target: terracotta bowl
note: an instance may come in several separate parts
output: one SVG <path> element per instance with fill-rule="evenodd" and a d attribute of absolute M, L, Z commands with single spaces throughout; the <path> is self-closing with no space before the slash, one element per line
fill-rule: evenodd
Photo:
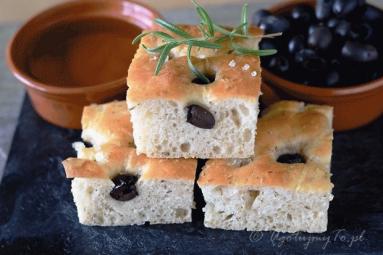
<path fill-rule="evenodd" d="M 340 131 L 352 129 L 366 125 L 380 116 L 383 112 L 383 77 L 376 80 L 361 84 L 346 87 L 336 88 L 326 88 L 312 87 L 289 81 L 274 74 L 266 69 L 263 69 L 262 73 L 263 81 L 263 100 L 266 105 L 282 99 L 294 99 L 312 103 L 330 105 L 334 107 L 334 127 L 336 131 Z M 288 11 L 298 4 L 304 3 L 314 5 L 316 1 L 308 0 L 295 0 L 293 1 L 286 1 L 280 4 L 273 6 L 269 9 L 273 13 L 280 13 Z"/>
<path fill-rule="evenodd" d="M 70 23 L 73 28 L 77 27 L 76 22 L 91 18 L 112 19 L 119 22 L 126 28 L 131 27 L 135 33 L 139 32 L 143 29 L 147 29 L 152 27 L 154 18 L 160 17 L 158 12 L 149 7 L 132 1 L 122 0 L 84 0 L 80 1 L 70 1 L 47 10 L 34 17 L 24 24 L 14 36 L 10 42 L 7 49 L 7 60 L 9 68 L 16 78 L 20 80 L 25 86 L 29 96 L 36 111 L 41 117 L 49 122 L 65 128 L 81 128 L 80 121 L 83 107 L 92 103 L 100 103 L 120 98 L 124 98 L 127 90 L 126 81 L 126 75 L 129 63 L 126 67 L 126 73 L 120 77 L 94 84 L 88 84 L 79 86 L 71 84 L 57 85 L 38 78 L 32 74 L 28 62 L 33 50 L 32 48 L 36 46 L 36 41 L 42 38 L 45 30 L 47 31 L 58 24 Z M 81 69 L 81 64 L 77 64 L 77 74 L 86 76 Z M 136 49 L 133 47 L 130 56 L 131 59 Z M 97 75 L 98 71 L 97 69 L 92 75 Z M 109 29 L 101 24 L 102 29 Z M 45 67 L 39 70 L 45 71 Z M 82 45 L 86 49 L 87 45 Z"/>

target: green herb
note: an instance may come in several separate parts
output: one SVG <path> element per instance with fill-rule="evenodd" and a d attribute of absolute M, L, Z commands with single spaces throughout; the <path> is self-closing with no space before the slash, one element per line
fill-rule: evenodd
<path fill-rule="evenodd" d="M 281 33 L 277 33 L 265 35 L 258 35 L 256 36 L 249 34 L 248 11 L 248 4 L 244 4 L 242 8 L 240 25 L 231 30 L 214 23 L 205 9 L 194 0 L 191 0 L 195 7 L 200 20 L 199 28 L 203 36 L 201 37 L 194 37 L 186 31 L 181 28 L 162 19 L 157 18 L 153 21 L 166 30 L 180 37 L 181 38 L 175 38 L 171 35 L 165 32 L 159 31 L 151 31 L 142 33 L 135 38 L 132 42 L 134 44 L 138 42 L 142 37 L 149 35 L 153 35 L 162 39 L 164 44 L 153 48 L 150 48 L 145 45 L 141 46 L 150 54 L 159 54 L 158 61 L 155 70 L 155 76 L 159 73 L 167 59 L 172 49 L 181 45 L 187 45 L 187 62 L 190 69 L 196 77 L 204 82 L 209 83 L 209 79 L 193 65 L 191 54 L 193 47 L 216 49 L 222 48 L 222 43 L 228 41 L 233 53 L 240 55 L 245 55 L 266 56 L 276 54 L 277 50 L 273 49 L 261 50 L 249 48 L 241 46 L 234 42 L 235 38 L 247 39 L 270 38 L 281 35 Z M 219 32 L 221 35 L 217 37 L 216 32 Z"/>

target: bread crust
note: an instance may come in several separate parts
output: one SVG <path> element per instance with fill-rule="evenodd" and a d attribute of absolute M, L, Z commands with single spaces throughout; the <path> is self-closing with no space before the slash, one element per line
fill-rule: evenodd
<path fill-rule="evenodd" d="M 290 190 L 306 192 L 331 192 L 333 185 L 330 180 L 330 166 L 333 134 L 332 125 L 332 108 L 328 106 L 309 105 L 305 106 L 304 103 L 292 101 L 281 101 L 269 107 L 258 122 L 255 152 L 255 158 L 251 159 L 249 163 L 243 166 L 234 165 L 231 160 L 209 160 L 205 166 L 198 180 L 199 186 L 210 185 L 266 187 L 278 187 Z M 286 153 L 302 153 L 306 159 L 306 164 L 283 164 L 276 161 L 279 155 Z"/>
<path fill-rule="evenodd" d="M 233 54 L 228 54 L 229 49 L 227 43 L 219 50 L 194 48 L 192 52 L 193 60 L 193 64 L 201 71 L 205 73 L 215 73 L 215 81 L 205 87 L 191 82 L 195 77 L 187 65 L 186 52 L 186 45 L 179 46 L 172 50 L 171 57 L 164 65 L 158 75 L 154 74 L 155 67 L 159 56 L 149 55 L 142 46 L 143 44 L 148 47 L 156 47 L 163 44 L 161 40 L 154 36 L 148 35 L 141 40 L 140 46 L 129 68 L 127 82 L 129 89 L 127 95 L 127 99 L 129 107 L 133 107 L 143 101 L 160 98 L 184 102 L 199 101 L 203 98 L 209 100 L 222 100 L 230 98 L 239 98 L 252 101 L 256 101 L 260 93 L 261 75 L 260 61 L 259 57 L 251 56 L 241 56 Z M 239 44 L 246 44 L 247 47 L 257 47 L 259 39 L 253 39 L 251 40 L 235 40 Z M 184 25 L 182 27 L 194 36 L 201 36 L 200 32 L 196 26 Z M 260 35 L 262 31 L 256 28 L 252 28 L 251 33 L 255 35 Z"/>
<path fill-rule="evenodd" d="M 140 175 L 142 179 L 155 179 L 159 180 L 174 179 L 181 179 L 194 181 L 197 161 L 192 159 L 179 159 L 175 160 L 147 158 L 144 154 L 137 155 L 136 151 L 133 144 L 132 134 L 132 130 L 130 122 L 130 115 L 125 102 L 114 102 L 101 105 L 93 105 L 85 107 L 83 112 L 82 123 L 84 128 L 83 133 L 89 129 L 93 130 L 90 134 L 97 136 L 107 137 L 107 142 L 96 146 L 87 148 L 82 143 L 78 143 L 74 146 L 78 154 L 78 158 L 69 158 L 63 161 L 63 163 L 67 178 L 77 178 L 75 177 L 109 179 L 122 172 L 128 171 L 132 174 Z M 93 137 L 89 137 L 91 141 Z"/>

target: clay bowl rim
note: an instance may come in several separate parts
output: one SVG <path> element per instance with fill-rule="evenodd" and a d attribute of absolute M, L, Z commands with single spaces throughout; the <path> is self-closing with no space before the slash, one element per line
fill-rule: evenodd
<path fill-rule="evenodd" d="M 322 87 L 315 87 L 287 80 L 278 75 L 275 74 L 263 67 L 262 73 L 263 71 L 264 83 L 287 89 L 291 91 L 298 92 L 301 94 L 303 94 L 321 97 L 326 97 L 348 95 L 356 95 L 369 92 L 383 86 L 383 76 L 377 79 L 366 82 L 353 85 L 349 86 L 330 88 Z M 314 5 L 316 1 L 314 0 L 291 0 L 283 2 L 271 6 L 267 10 L 274 14 L 278 14 L 282 12 L 290 9 L 297 5 L 302 4 Z"/>
<path fill-rule="evenodd" d="M 101 91 L 108 89 L 121 87 L 121 84 L 126 83 L 126 77 L 119 78 L 111 81 L 92 85 L 79 87 L 57 86 L 42 82 L 34 78 L 16 64 L 13 58 L 12 52 L 14 49 L 16 40 L 33 21 L 53 12 L 60 13 L 61 9 L 69 8 L 74 5 L 83 4 L 94 4 L 105 3 L 109 5 L 122 5 L 125 3 L 130 3 L 142 7 L 150 12 L 154 18 L 161 18 L 162 16 L 158 11 L 148 5 L 138 2 L 135 0 L 120 0 L 116 1 L 102 0 L 71 0 L 51 7 L 40 12 L 27 20 L 16 32 L 11 38 L 6 48 L 6 62 L 12 74 L 27 87 L 44 93 L 57 94 L 84 94 L 84 93 Z M 113 17 L 113 18 L 122 20 L 121 18 Z M 127 24 L 129 22 L 123 19 Z M 138 27 L 142 30 L 144 28 Z M 132 23 L 130 23 L 133 25 L 138 26 Z"/>

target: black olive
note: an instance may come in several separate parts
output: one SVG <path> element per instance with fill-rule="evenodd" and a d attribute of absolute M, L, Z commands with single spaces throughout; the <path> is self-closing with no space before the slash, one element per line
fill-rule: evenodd
<path fill-rule="evenodd" d="M 306 71 L 313 72 L 317 72 L 321 71 L 325 68 L 326 64 L 326 62 L 323 58 L 319 57 L 315 51 L 310 49 L 303 49 L 296 53 L 295 57 L 295 61 L 301 65 Z"/>
<path fill-rule="evenodd" d="M 334 14 L 340 17 L 344 17 L 344 16 L 348 15 L 354 11 L 355 11 L 359 4 L 359 0 L 334 0 L 333 7 L 332 9 Z"/>
<path fill-rule="evenodd" d="M 358 23 L 356 24 L 352 24 L 350 30 L 349 34 L 352 39 L 356 40 L 365 41 L 369 40 L 372 36 L 373 30 L 371 26 L 367 23 Z"/>
<path fill-rule="evenodd" d="M 290 26 L 289 21 L 285 18 L 282 16 L 274 16 L 270 15 L 270 16 L 265 17 L 260 21 L 259 26 L 259 27 L 267 33 L 271 33 L 284 32 L 288 30 Z"/>
<path fill-rule="evenodd" d="M 253 15 L 252 20 L 253 24 L 256 24 L 254 25 L 259 26 L 260 22 L 263 18 L 268 16 L 272 14 L 269 11 L 261 9 L 261 10 L 256 11 Z"/>
<path fill-rule="evenodd" d="M 314 18 L 314 11 L 312 7 L 307 5 L 298 5 L 292 9 L 291 14 L 292 19 L 297 21 L 307 23 L 311 22 Z"/>
<path fill-rule="evenodd" d="M 271 58 L 268 65 L 269 68 L 275 71 L 283 73 L 289 70 L 289 62 L 287 58 L 283 56 L 279 55 L 276 55 Z"/>
<path fill-rule="evenodd" d="M 378 59 L 378 54 L 379 56 L 377 49 L 372 45 L 368 44 L 364 44 L 357 42 L 347 41 L 343 47 L 342 48 L 341 53 L 344 58 L 355 61 L 360 62 L 369 62 Z"/>
<path fill-rule="evenodd" d="M 364 7 L 362 6 L 366 5 L 366 0 L 358 0 L 358 7 Z"/>
<path fill-rule="evenodd" d="M 332 41 L 332 34 L 329 28 L 328 28 L 324 26 L 317 26 L 312 29 L 311 33 L 309 33 L 307 41 L 309 46 L 314 47 L 312 48 L 326 49 L 328 48 Z"/>
<path fill-rule="evenodd" d="M 340 36 L 342 37 L 346 37 L 349 33 L 351 28 L 351 26 L 349 22 L 345 20 L 340 20 L 338 24 L 335 29 L 335 33 Z"/>
<path fill-rule="evenodd" d="M 110 193 L 110 196 L 115 199 L 121 201 L 127 201 L 132 199 L 138 195 L 138 193 L 135 184 L 138 180 L 138 177 L 136 176 L 131 175 L 127 174 L 122 174 L 115 176 L 112 180 L 115 185 Z"/>
<path fill-rule="evenodd" d="M 340 77 L 338 72 L 336 71 L 330 71 L 326 76 L 325 81 L 325 85 L 328 86 L 332 86 L 336 85 L 339 81 Z"/>
<path fill-rule="evenodd" d="M 199 128 L 206 129 L 211 129 L 214 127 L 215 123 L 215 119 L 212 113 L 210 112 L 206 109 L 198 105 L 193 104 L 188 106 L 187 107 L 187 122 Z"/>
<path fill-rule="evenodd" d="M 312 24 L 314 25 L 310 25 L 308 28 L 308 34 L 311 34 L 318 25 L 319 24 Z"/>
<path fill-rule="evenodd" d="M 262 39 L 259 45 L 260 49 L 264 50 L 265 49 L 274 49 L 278 48 L 276 46 L 275 40 L 276 41 L 275 39 L 271 39 L 265 38 L 266 39 Z"/>
<path fill-rule="evenodd" d="M 315 11 L 317 19 L 322 20 L 324 20 L 330 17 L 332 11 L 333 1 L 335 0 L 317 0 L 316 5 Z"/>
<path fill-rule="evenodd" d="M 315 51 L 311 49 L 303 49 L 299 51 L 295 54 L 295 62 L 300 63 L 301 63 L 308 58 L 314 58 L 318 57 Z"/>
<path fill-rule="evenodd" d="M 292 37 L 289 42 L 288 45 L 288 49 L 291 54 L 294 54 L 299 51 L 305 47 L 304 37 L 301 35 L 297 35 L 293 37 Z"/>
<path fill-rule="evenodd" d="M 383 20 L 383 11 L 375 7 L 370 5 L 366 5 L 366 6 L 361 16 L 362 16 L 362 19 L 368 21 L 372 21 Z"/>
<path fill-rule="evenodd" d="M 339 23 L 339 20 L 336 18 L 332 18 L 328 20 L 326 24 L 328 28 L 329 27 L 331 29 L 336 28 Z"/>

